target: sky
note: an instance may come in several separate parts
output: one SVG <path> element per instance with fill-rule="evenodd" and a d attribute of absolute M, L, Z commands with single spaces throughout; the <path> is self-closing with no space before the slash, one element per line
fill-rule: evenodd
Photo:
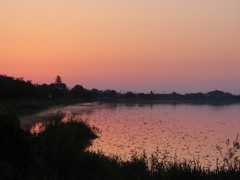
<path fill-rule="evenodd" d="M 121 92 L 131 91 L 138 92 L 146 92 L 153 91 L 158 93 L 179 92 L 177 93 L 206 92 L 217 89 L 230 92 L 234 94 L 240 94 L 240 0 L 205 0 L 201 1 L 183 0 L 88 0 L 0 0 L 0 73 L 16 77 L 22 77 L 26 80 L 30 80 L 34 83 L 53 83 L 58 74 L 62 77 L 63 82 L 72 87 L 76 84 L 80 84 L 89 89 L 95 88 L 100 89 L 114 89 Z"/>

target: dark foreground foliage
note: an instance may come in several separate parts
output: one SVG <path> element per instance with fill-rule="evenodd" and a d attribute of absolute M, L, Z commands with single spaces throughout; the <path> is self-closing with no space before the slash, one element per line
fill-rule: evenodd
<path fill-rule="evenodd" d="M 93 139 L 97 138 L 97 129 L 88 125 L 84 122 L 76 122 L 73 117 L 69 117 L 70 121 L 67 123 L 60 122 L 64 115 L 59 113 L 52 117 L 52 121 L 47 124 L 45 131 L 37 135 L 24 130 L 20 128 L 18 118 L 11 113 L 7 113 L 2 107 L 0 113 L 0 140 L 1 144 L 0 153 L 0 180 L 8 180 L 69 180 L 88 179 L 93 180 L 98 179 L 115 180 L 143 180 L 148 179 L 152 180 L 159 179 L 167 180 L 174 179 L 180 179 L 184 180 L 189 179 L 197 180 L 206 179 L 214 180 L 217 179 L 221 180 L 228 179 L 240 179 L 240 166 L 238 158 L 234 158 L 234 151 L 240 148 L 238 143 L 234 142 L 235 149 L 229 148 L 229 156 L 225 157 L 224 165 L 220 166 L 215 170 L 204 169 L 197 160 L 191 161 L 182 161 L 175 159 L 172 160 L 168 158 L 168 154 L 160 151 L 153 154 L 149 159 L 144 152 L 141 156 L 135 153 L 129 161 L 123 161 L 117 156 L 109 157 L 100 152 L 91 152 L 85 150 L 90 146 Z"/>

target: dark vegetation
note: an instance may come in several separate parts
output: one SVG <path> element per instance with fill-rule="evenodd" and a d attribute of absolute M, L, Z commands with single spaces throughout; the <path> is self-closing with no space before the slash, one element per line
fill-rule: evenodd
<path fill-rule="evenodd" d="M 18 119 L 16 116 L 4 113 L 3 106 L 0 111 L 0 140 L 1 144 L 0 153 L 0 180 L 8 179 L 19 180 L 65 180 L 88 179 L 92 180 L 99 179 L 108 180 L 112 179 L 121 180 L 143 180 L 148 179 L 152 180 L 163 179 L 184 180 L 189 179 L 193 180 L 204 179 L 208 179 L 212 180 L 219 179 L 240 179 L 240 161 L 235 154 L 240 148 L 238 140 L 233 142 L 233 147 L 230 147 L 230 141 L 227 141 L 228 146 L 227 153 L 222 152 L 223 150 L 218 146 L 220 153 L 224 154 L 224 163 L 220 165 L 214 170 L 202 167 L 198 160 L 189 161 L 185 160 L 179 160 L 176 158 L 170 158 L 168 153 L 163 151 L 158 151 L 148 158 L 145 153 L 140 155 L 133 152 L 132 158 L 127 161 L 122 161 L 120 157 L 116 156 L 109 157 L 100 152 L 92 152 L 87 150 L 93 140 L 98 137 L 98 129 L 90 126 L 86 123 L 77 119 L 73 116 L 69 116 L 67 124 L 60 121 L 65 116 L 60 112 L 51 117 L 51 121 L 47 123 L 44 131 L 38 134 L 32 134 L 28 131 L 20 128 Z"/>
<path fill-rule="evenodd" d="M 79 102 L 100 100 L 101 101 L 139 101 L 166 100 L 183 101 L 187 100 L 212 101 L 224 101 L 239 102 L 239 96 L 235 96 L 221 91 L 215 91 L 205 94 L 200 93 L 181 95 L 176 93 L 166 94 L 155 94 L 151 92 L 148 94 L 128 92 L 124 94 L 119 93 L 113 90 L 107 90 L 103 91 L 95 89 L 89 90 L 77 85 L 70 89 L 63 83 L 60 76 L 57 77 L 55 82 L 49 85 L 45 84 L 40 85 L 31 83 L 31 81 L 26 81 L 21 78 L 16 78 L 0 75 L 0 180 L 59 180 L 96 179 L 113 179 L 126 180 L 134 179 L 138 180 L 145 179 L 204 179 L 240 179 L 240 162 L 236 154 L 240 147 L 238 140 L 234 141 L 231 148 L 230 141 L 227 141 L 227 152 L 225 153 L 221 147 L 217 147 L 223 159 L 223 164 L 219 164 L 215 170 L 203 168 L 197 160 L 190 161 L 174 159 L 170 158 L 167 152 L 161 151 L 154 153 L 151 157 L 147 157 L 145 153 L 139 155 L 135 153 L 129 161 L 122 161 L 120 157 L 116 156 L 109 157 L 100 152 L 91 152 L 87 150 L 94 139 L 98 137 L 98 129 L 89 125 L 73 116 L 68 117 L 68 124 L 61 121 L 65 115 L 60 112 L 51 117 L 50 121 L 46 122 L 44 131 L 38 134 L 32 134 L 27 130 L 23 130 L 20 126 L 18 115 L 24 113 L 31 113 L 46 107 L 54 105 L 75 103 Z"/>
<path fill-rule="evenodd" d="M 54 83 L 50 84 L 34 84 L 30 81 L 26 81 L 22 78 L 17 78 L 11 77 L 4 75 L 0 75 L 0 98 L 3 102 L 8 101 L 19 101 L 17 102 L 29 100 L 30 102 L 30 106 L 34 105 L 33 100 L 40 99 L 40 103 L 46 101 L 50 104 L 58 104 L 62 102 L 66 104 L 72 102 L 97 101 L 105 101 L 126 102 L 131 101 L 135 102 L 148 101 L 157 101 L 177 103 L 185 103 L 189 102 L 194 103 L 203 103 L 226 102 L 224 103 L 240 102 L 240 95 L 233 95 L 227 92 L 217 90 L 209 92 L 205 94 L 200 92 L 198 93 L 191 93 L 182 95 L 175 92 L 167 94 L 153 93 L 152 91 L 149 93 L 135 93 L 131 92 L 121 93 L 117 92 L 114 90 L 104 90 L 92 89 L 90 90 L 85 88 L 81 85 L 76 85 L 70 89 L 63 83 L 60 76 L 57 77 Z"/>

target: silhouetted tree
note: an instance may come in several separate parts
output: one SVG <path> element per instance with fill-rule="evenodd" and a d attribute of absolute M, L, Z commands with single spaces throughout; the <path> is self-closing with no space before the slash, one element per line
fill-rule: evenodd
<path fill-rule="evenodd" d="M 32 96 L 32 95 L 34 91 L 34 85 L 30 82 L 32 81 L 24 81 L 23 78 L 15 78 L 4 75 L 0 75 L 0 97 L 5 98 L 13 98 L 24 97 L 28 97 Z"/>
<path fill-rule="evenodd" d="M 75 85 L 70 91 L 70 96 L 75 97 L 79 97 L 84 98 L 86 91 L 87 91 L 83 86 L 79 85 Z"/>
<path fill-rule="evenodd" d="M 111 98 L 113 98 L 117 96 L 117 92 L 114 90 L 108 90 L 110 89 L 106 90 L 103 92 L 103 96 Z"/>
<path fill-rule="evenodd" d="M 218 100 L 221 99 L 229 99 L 233 98 L 233 95 L 232 94 L 217 90 L 209 92 L 205 95 L 210 99 Z"/>
<path fill-rule="evenodd" d="M 62 84 L 62 80 L 60 76 L 58 74 L 55 81 L 55 84 Z"/>
<path fill-rule="evenodd" d="M 98 91 L 100 90 L 93 88 L 95 89 L 91 89 L 91 91 L 90 91 L 93 98 L 97 98 L 101 96 L 101 91 Z"/>
<path fill-rule="evenodd" d="M 126 100 L 132 100 L 136 98 L 136 96 L 133 92 L 130 91 L 126 93 L 125 92 L 124 96 Z"/>
<path fill-rule="evenodd" d="M 49 86 L 55 87 L 53 88 L 59 89 L 54 92 L 56 97 L 67 95 L 68 91 L 68 89 L 65 83 L 62 82 L 62 78 L 58 75 L 56 78 L 55 83 L 53 83 Z"/>

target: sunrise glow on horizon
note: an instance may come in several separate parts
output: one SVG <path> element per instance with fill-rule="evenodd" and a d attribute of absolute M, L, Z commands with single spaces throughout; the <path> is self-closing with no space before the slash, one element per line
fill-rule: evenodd
<path fill-rule="evenodd" d="M 217 89 L 230 92 L 236 94 L 240 94 L 240 11 L 240 0 L 213 0 L 209 1 L 173 0 L 152 0 L 148 1 L 140 0 L 122 0 L 117 1 L 107 0 L 99 1 L 95 0 L 81 1 L 71 0 L 67 1 L 61 0 L 36 1 L 30 0 L 1 0 L 0 5 L 0 73 L 16 77 L 23 77 L 27 80 L 31 80 L 35 83 L 52 83 L 57 75 L 61 76 L 64 83 L 71 87 L 76 84 L 80 84 L 87 88 L 108 89 L 113 89 L 120 91 L 148 92 L 152 90 L 159 93 L 176 91 L 180 93 L 197 92 L 206 92 Z"/>

